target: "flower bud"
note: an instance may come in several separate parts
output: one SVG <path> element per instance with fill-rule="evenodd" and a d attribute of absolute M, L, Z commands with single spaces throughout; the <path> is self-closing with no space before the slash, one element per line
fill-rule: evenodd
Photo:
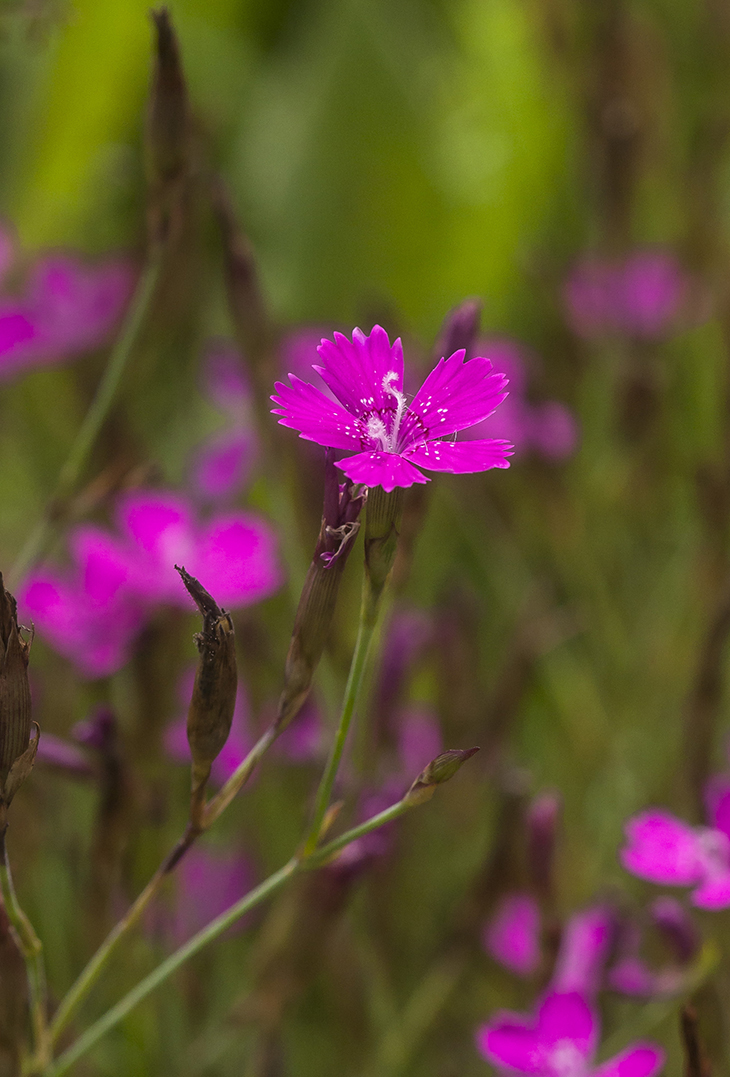
<path fill-rule="evenodd" d="M 149 228 L 153 242 L 162 242 L 176 222 L 182 190 L 189 171 L 190 147 L 190 125 L 187 93 L 177 38 L 167 8 L 163 7 L 151 13 L 156 35 L 154 66 L 147 113 L 145 146 L 149 193 Z"/>
<path fill-rule="evenodd" d="M 479 328 L 482 306 L 482 301 L 478 297 L 465 300 L 449 312 L 444 320 L 434 353 L 437 360 L 442 356 L 451 356 L 456 350 L 464 349 L 469 357 Z"/>
<path fill-rule="evenodd" d="M 220 608 L 212 597 L 195 578 L 189 575 L 183 567 L 175 566 L 203 618 L 203 630 L 194 637 L 200 656 L 188 713 L 187 730 L 193 765 L 193 791 L 199 789 L 207 781 L 212 763 L 221 751 L 229 735 L 235 706 L 237 687 L 237 672 L 233 623 L 229 614 Z"/>
<path fill-rule="evenodd" d="M 285 684 L 280 698 L 276 722 L 280 732 L 291 723 L 309 694 L 313 676 L 321 658 L 332 624 L 342 573 L 360 526 L 358 519 L 364 498 L 352 496 L 352 483 L 339 484 L 332 451 L 328 450 L 325 463 L 325 491 L 323 515 L 318 539 L 299 602 L 291 641 L 285 665 Z"/>
<path fill-rule="evenodd" d="M 413 806 L 423 803 L 430 799 L 435 790 L 436 786 L 450 780 L 467 760 L 479 751 L 478 746 L 465 750 L 449 750 L 437 756 L 421 773 L 416 779 L 404 797 L 404 801 Z"/>
<path fill-rule="evenodd" d="M 7 806 L 15 793 L 32 768 L 37 748 L 38 736 L 31 745 L 31 700 L 27 669 L 30 649 L 30 641 L 23 640 L 20 634 L 17 619 L 17 608 L 15 599 L 5 588 L 0 574 L 0 801 Z"/>

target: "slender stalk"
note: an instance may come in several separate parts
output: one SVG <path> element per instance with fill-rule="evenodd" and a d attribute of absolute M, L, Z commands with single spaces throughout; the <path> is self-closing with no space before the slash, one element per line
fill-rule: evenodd
<path fill-rule="evenodd" d="M 138 924 L 143 914 L 167 878 L 200 835 L 212 825 L 229 805 L 245 783 L 256 765 L 276 738 L 276 734 L 272 726 L 262 736 L 221 789 L 210 802 L 204 814 L 202 827 L 194 828 L 190 826 L 126 913 L 114 927 L 91 958 L 59 1005 L 50 1026 L 50 1043 L 55 1043 L 72 1015 L 91 989 L 121 941 L 133 927 Z"/>
<path fill-rule="evenodd" d="M 215 939 L 252 908 L 280 889 L 289 878 L 302 871 L 316 869 L 326 864 L 340 851 L 355 840 L 395 819 L 417 805 L 416 801 L 410 802 L 405 798 L 365 822 L 349 830 L 304 859 L 295 856 L 280 869 L 206 926 L 166 959 L 86 1031 L 53 1063 L 44 1070 L 44 1077 L 60 1077 L 108 1031 L 120 1022 L 132 1009 L 190 958 Z"/>
<path fill-rule="evenodd" d="M 328 808 L 362 682 L 370 647 L 378 621 L 379 605 L 374 605 L 370 599 L 370 590 L 366 582 L 364 586 L 358 633 L 348 676 L 339 724 L 326 766 L 317 791 L 312 820 L 304 842 L 303 851 L 305 857 L 311 855 L 316 847 L 324 819 Z"/>
<path fill-rule="evenodd" d="M 120 1022 L 132 1009 L 187 961 L 209 943 L 218 937 L 239 918 L 279 889 L 299 868 L 299 860 L 293 859 L 191 938 L 187 943 L 172 954 L 129 992 L 76 1040 L 45 1072 L 44 1077 L 58 1077 L 69 1070 L 74 1063 L 97 1043 L 99 1039 Z"/>
<path fill-rule="evenodd" d="M 29 1005 L 33 1038 L 33 1047 L 34 1057 L 40 1071 L 47 1065 L 50 1058 L 50 1044 L 47 1027 L 47 995 L 45 971 L 42 953 L 42 945 L 25 913 L 19 905 L 13 884 L 5 840 L 3 832 L 0 853 L 0 886 L 3 901 L 8 918 L 16 935 L 26 968 L 29 992 Z"/>
<path fill-rule="evenodd" d="M 54 529 L 66 511 L 68 498 L 72 495 L 85 467 L 94 444 L 107 417 L 148 311 L 159 280 L 162 264 L 162 253 L 161 249 L 151 255 L 139 279 L 119 336 L 111 350 L 108 362 L 91 404 L 81 425 L 69 454 L 61 470 L 55 491 L 50 501 L 47 512 L 28 537 L 11 570 L 10 578 L 15 584 L 43 554 Z"/>

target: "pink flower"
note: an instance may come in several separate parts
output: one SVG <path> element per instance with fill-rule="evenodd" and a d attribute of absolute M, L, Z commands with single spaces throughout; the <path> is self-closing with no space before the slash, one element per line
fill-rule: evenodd
<path fill-rule="evenodd" d="M 478 1030 L 476 1038 L 479 1052 L 502 1072 L 524 1074 L 533 1077 L 653 1077 L 663 1065 L 664 1057 L 661 1048 L 649 1043 L 636 1043 L 597 1067 L 593 1061 L 599 1038 L 599 1018 L 591 1006 L 579 993 L 549 993 L 542 1001 L 534 1019 L 502 1010 Z"/>
<path fill-rule="evenodd" d="M 688 291 L 688 280 L 676 258 L 666 250 L 639 250 L 621 261 L 612 261 L 593 257 L 584 259 L 575 266 L 564 286 L 564 298 L 569 322 L 577 335 L 589 338 L 614 333 L 618 333 L 648 339 L 664 336 L 673 328 Z"/>
<path fill-rule="evenodd" d="M 508 442 L 492 438 L 460 442 L 443 439 L 488 417 L 504 399 L 506 378 L 493 372 L 490 360 L 483 358 L 466 359 L 463 349 L 440 361 L 408 405 L 403 389 L 403 356 L 400 338 L 391 346 L 386 332 L 376 325 L 368 337 L 355 328 L 352 341 L 336 332 L 334 342 L 323 340 L 318 349 L 323 365 L 314 367 L 336 398 L 335 402 L 314 386 L 290 374 L 291 387 L 277 381 L 274 412 L 282 425 L 299 430 L 301 437 L 321 445 L 357 453 L 337 463 L 353 483 L 382 487 L 387 491 L 429 481 L 418 468 L 459 473 L 476 472 L 495 467 L 507 467 L 511 448 Z"/>
<path fill-rule="evenodd" d="M 475 425 L 470 432 L 469 437 L 489 436 L 506 439 L 514 444 L 515 454 L 520 455 L 532 452 L 551 460 L 561 460 L 571 455 L 577 446 L 579 432 L 576 420 L 568 408 L 555 400 L 532 405 L 527 398 L 527 369 L 520 346 L 507 339 L 483 339 L 479 344 L 480 353 L 491 361 L 494 371 L 506 375 L 510 393 L 493 415 Z"/>
<path fill-rule="evenodd" d="M 726 831 L 717 827 L 693 827 L 661 809 L 653 809 L 637 815 L 626 824 L 627 845 L 620 852 L 621 863 L 629 872 L 655 883 L 694 887 L 690 900 L 695 906 L 711 909 L 730 907 L 730 837 Z"/>
<path fill-rule="evenodd" d="M 101 529 L 85 526 L 74 530 L 69 539 L 73 564 L 65 573 L 46 566 L 33 571 L 19 592 L 18 600 L 23 616 L 33 621 L 41 635 L 47 638 L 55 649 L 74 662 L 82 674 L 90 678 L 107 676 L 123 666 L 129 660 L 134 640 L 148 618 L 144 602 L 133 586 L 134 569 L 128 548 Z"/>
<path fill-rule="evenodd" d="M 505 895 L 499 904 L 493 918 L 486 927 L 483 937 L 484 948 L 496 961 L 519 976 L 529 976 L 538 969 L 541 959 L 541 918 L 538 904 L 530 894 L 517 892 Z"/>
<path fill-rule="evenodd" d="M 240 852 L 195 846 L 183 859 L 177 871 L 178 884 L 174 912 L 171 927 L 171 935 L 176 945 L 180 945 L 207 924 L 242 898 L 254 886 L 254 873 L 249 862 Z M 231 927 L 231 931 L 240 930 L 244 925 L 246 920 L 241 920 Z"/>
<path fill-rule="evenodd" d="M 587 999 L 596 994 L 600 985 L 608 949 L 614 934 L 615 916 L 611 908 L 603 904 L 597 904 L 574 914 L 569 918 L 562 932 L 559 950 L 550 981 L 550 991 L 561 994 L 576 992 Z M 541 961 L 541 944 L 542 926 L 539 906 L 533 896 L 525 892 L 513 892 L 505 896 L 498 906 L 494 916 L 486 927 L 483 937 L 485 949 L 494 959 L 517 975 L 528 976 L 537 970 Z"/>
<path fill-rule="evenodd" d="M 112 258 L 90 267 L 71 255 L 48 255 L 39 262 L 32 273 L 24 296 L 16 299 L 6 298 L 0 302 L 0 378 L 8 378 L 21 371 L 62 361 L 73 355 L 96 348 L 105 342 L 111 329 L 119 317 L 131 293 L 133 274 L 130 264 L 124 260 Z M 8 232 L 0 232 L 0 277 L 4 276 L 12 261 L 13 244 Z"/>
<path fill-rule="evenodd" d="M 204 393 L 227 418 L 227 425 L 209 438 L 195 451 L 190 471 L 190 481 L 193 490 L 201 501 L 216 503 L 232 498 L 244 488 L 257 455 L 257 446 L 252 413 L 251 389 L 246 378 L 241 357 L 233 346 L 225 342 L 217 342 L 209 349 L 204 366 Z"/>
<path fill-rule="evenodd" d="M 107 676 L 122 667 L 129 659 L 135 638 L 160 605 L 167 603 L 191 610 L 193 604 L 174 569 L 175 563 L 184 565 L 226 608 L 244 606 L 269 596 L 281 583 L 275 534 L 269 524 L 256 515 L 242 511 L 218 515 L 204 523 L 199 522 L 188 499 L 174 492 L 137 491 L 120 499 L 116 508 L 120 534 L 112 535 L 97 527 L 80 527 L 71 533 L 70 542 L 74 566 L 65 572 L 43 567 L 32 572 L 19 593 L 19 606 L 24 616 L 32 618 L 41 632 L 88 677 Z"/>

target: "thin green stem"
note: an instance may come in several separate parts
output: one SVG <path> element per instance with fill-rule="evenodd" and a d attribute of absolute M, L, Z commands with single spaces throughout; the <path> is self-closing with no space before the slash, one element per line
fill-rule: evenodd
<path fill-rule="evenodd" d="M 311 855 L 316 847 L 331 797 L 362 682 L 370 647 L 378 620 L 379 605 L 374 606 L 370 598 L 370 591 L 366 581 L 364 587 L 357 638 L 348 676 L 338 729 L 317 791 L 312 821 L 304 842 L 303 851 L 305 857 Z"/>
<path fill-rule="evenodd" d="M 306 857 L 302 866 L 307 869 L 314 869 L 326 864 L 330 860 L 339 852 L 354 841 L 398 818 L 415 807 L 416 803 L 408 802 L 405 798 L 317 849 Z"/>
<path fill-rule="evenodd" d="M 276 738 L 276 734 L 271 726 L 262 736 L 218 793 L 208 804 L 204 817 L 203 828 L 196 830 L 189 828 L 126 913 L 115 926 L 91 958 L 59 1005 L 50 1027 L 50 1043 L 55 1043 L 72 1015 L 87 995 L 124 937 L 140 920 L 144 912 L 165 881 L 197 838 L 214 823 L 240 790 L 261 758 Z"/>
<path fill-rule="evenodd" d="M 82 1034 L 57 1060 L 46 1069 L 44 1077 L 58 1077 L 69 1070 L 74 1063 L 97 1043 L 99 1039 L 126 1017 L 129 1012 L 158 986 L 167 979 L 183 964 L 224 932 L 238 919 L 278 890 L 299 869 L 299 861 L 293 858 L 279 870 L 196 934 L 183 946 L 173 953 Z"/>
<path fill-rule="evenodd" d="M 33 1059 L 39 1070 L 47 1066 L 50 1056 L 50 1044 L 47 1027 L 47 993 L 45 971 L 42 953 L 42 945 L 25 913 L 19 905 L 14 887 L 3 833 L 1 840 L 0 861 L 0 887 L 6 912 L 16 936 L 25 963 L 29 990 L 29 1005 L 33 1038 Z"/>
<path fill-rule="evenodd" d="M 90 406 L 79 429 L 69 454 L 60 472 L 58 482 L 47 512 L 29 536 L 10 571 L 11 580 L 16 583 L 44 553 L 53 530 L 66 511 L 68 499 L 73 493 L 87 463 L 90 453 L 110 410 L 147 313 L 159 280 L 162 266 L 162 251 L 158 250 L 149 259 L 138 282 L 121 331 L 110 353 L 109 360 Z"/>
<path fill-rule="evenodd" d="M 365 822 L 351 829 L 327 844 L 305 859 L 295 856 L 280 869 L 239 901 L 211 922 L 165 960 L 87 1030 L 53 1063 L 44 1070 L 44 1077 L 60 1077 L 107 1032 L 120 1022 L 132 1009 L 190 958 L 215 939 L 252 908 L 280 889 L 289 878 L 302 871 L 317 869 L 331 860 L 337 853 L 357 839 L 395 819 L 417 805 L 407 802 L 405 798 Z"/>

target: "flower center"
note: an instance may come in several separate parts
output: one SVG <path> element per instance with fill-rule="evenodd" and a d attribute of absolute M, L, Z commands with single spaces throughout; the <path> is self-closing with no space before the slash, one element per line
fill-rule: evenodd
<path fill-rule="evenodd" d="M 545 1054 L 545 1073 L 553 1077 L 582 1077 L 586 1070 L 586 1061 L 584 1056 L 577 1047 L 574 1041 L 569 1039 L 563 1039 L 556 1042 Z"/>

